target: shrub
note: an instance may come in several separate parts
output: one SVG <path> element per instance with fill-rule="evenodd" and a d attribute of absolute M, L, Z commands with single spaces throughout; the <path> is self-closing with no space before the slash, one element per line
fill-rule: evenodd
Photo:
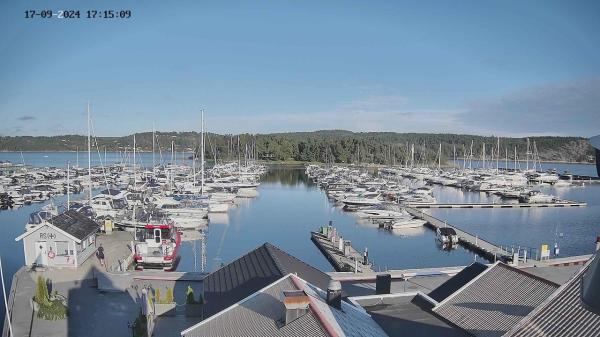
<path fill-rule="evenodd" d="M 174 296 L 173 288 L 171 288 L 167 287 L 166 294 L 165 303 L 175 303 Z"/>
<path fill-rule="evenodd" d="M 186 303 L 189 304 L 196 304 L 196 301 L 194 297 L 194 292 L 193 288 L 189 285 L 188 286 L 186 296 Z"/>
<path fill-rule="evenodd" d="M 34 299 L 39 305 L 40 307 L 44 306 L 49 305 L 49 298 L 47 286 L 46 281 L 42 276 L 38 276 L 36 286 L 36 293 Z"/>
<path fill-rule="evenodd" d="M 155 289 L 154 294 L 154 299 L 155 303 L 162 303 L 160 294 L 160 289 Z"/>
<path fill-rule="evenodd" d="M 54 291 L 51 299 L 48 293 L 47 280 L 40 276 L 38 276 L 36 287 L 36 293 L 34 297 L 35 302 L 40 306 L 37 314 L 38 318 L 49 320 L 57 320 L 66 318 L 67 314 L 67 308 L 58 292 Z"/>

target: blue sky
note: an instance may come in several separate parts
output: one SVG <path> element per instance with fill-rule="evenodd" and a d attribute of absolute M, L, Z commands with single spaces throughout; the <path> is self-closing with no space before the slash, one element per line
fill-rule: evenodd
<path fill-rule="evenodd" d="M 600 133 L 600 30 L 599 1 L 279 1 L 51 0 L 9 0 L 0 2 L 0 102 L 0 135 L 41 135 L 85 133 L 85 104 L 90 99 L 95 132 L 99 135 L 123 135 L 152 129 L 182 131 L 199 130 L 199 109 L 206 108 L 206 128 L 219 133 L 305 131 L 334 128 L 361 131 L 446 132 L 512 136 L 548 134 L 589 136 Z M 26 9 L 78 9 L 83 13 L 89 9 L 131 9 L 132 19 L 24 19 Z"/>

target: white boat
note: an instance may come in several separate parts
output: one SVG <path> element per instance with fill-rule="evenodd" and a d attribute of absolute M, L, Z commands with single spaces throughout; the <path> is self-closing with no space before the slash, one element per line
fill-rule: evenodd
<path fill-rule="evenodd" d="M 414 228 L 419 228 L 423 226 L 427 221 L 421 219 L 413 218 L 405 218 L 403 219 L 399 219 L 394 221 L 389 225 L 389 229 L 395 230 L 399 229 Z"/>
<path fill-rule="evenodd" d="M 39 226 L 43 224 L 48 220 L 53 217 L 58 215 L 58 208 L 52 204 L 48 204 L 39 211 L 31 213 L 27 223 L 25 226 L 25 231 L 30 231 L 35 229 Z"/>
<path fill-rule="evenodd" d="M 554 203 L 559 199 L 555 196 L 542 193 L 539 191 L 530 191 L 530 192 L 522 195 L 519 199 L 520 202 L 527 203 Z"/>

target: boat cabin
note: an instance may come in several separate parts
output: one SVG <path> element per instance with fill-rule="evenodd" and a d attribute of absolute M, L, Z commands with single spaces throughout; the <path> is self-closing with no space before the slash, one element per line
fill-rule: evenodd
<path fill-rule="evenodd" d="M 99 227 L 97 223 L 76 211 L 70 210 L 53 217 L 43 222 L 31 230 L 24 233 L 15 239 L 15 241 L 22 241 L 23 245 L 26 265 L 34 265 L 52 267 L 71 267 L 75 268 L 79 266 L 84 262 L 96 251 L 95 240 Z"/>
<path fill-rule="evenodd" d="M 456 232 L 453 228 L 449 227 L 439 227 L 436 232 L 437 232 L 437 239 L 443 244 L 445 244 L 454 245 L 458 243 L 458 236 Z"/>

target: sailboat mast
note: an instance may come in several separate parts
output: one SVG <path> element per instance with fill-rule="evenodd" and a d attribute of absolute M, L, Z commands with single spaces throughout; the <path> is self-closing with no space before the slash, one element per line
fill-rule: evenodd
<path fill-rule="evenodd" d="M 152 139 L 152 170 L 153 178 L 155 178 L 155 125 L 153 122 Z"/>
<path fill-rule="evenodd" d="M 136 170 L 136 135 L 134 132 L 133 139 L 133 166 L 134 184 L 134 189 L 135 189 L 137 185 Z"/>
<path fill-rule="evenodd" d="M 204 130 L 204 111 L 202 108 L 201 113 L 201 193 L 203 196 L 204 192 L 204 170 L 205 160 L 204 155 L 205 151 Z"/>
<path fill-rule="evenodd" d="M 70 210 L 70 162 L 68 162 L 67 169 L 67 210 Z"/>
<path fill-rule="evenodd" d="M 89 196 L 89 200 L 91 206 L 92 196 L 92 181 L 91 160 L 91 130 L 90 109 L 90 105 L 88 100 L 87 107 L 87 115 L 88 137 L 88 164 Z"/>

